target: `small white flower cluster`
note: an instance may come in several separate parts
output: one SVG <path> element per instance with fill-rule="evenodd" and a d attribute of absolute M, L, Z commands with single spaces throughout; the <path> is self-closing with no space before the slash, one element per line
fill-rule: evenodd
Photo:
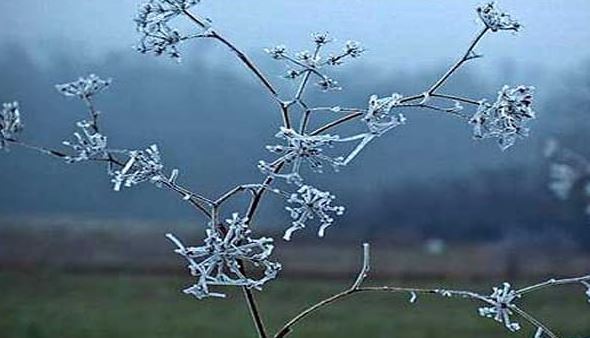
<path fill-rule="evenodd" d="M 174 59 L 180 59 L 181 56 L 178 47 L 179 43 L 195 37 L 182 35 L 177 29 L 170 28 L 169 21 L 184 14 L 192 7 L 200 2 L 197 0 L 152 0 L 141 5 L 135 20 L 137 29 L 141 36 L 137 50 L 144 54 L 151 53 L 157 56 L 165 54 Z"/>
<path fill-rule="evenodd" d="M 77 97 L 81 99 L 88 99 L 109 87 L 111 83 L 111 79 L 104 80 L 94 74 L 90 74 L 87 78 L 80 78 L 76 81 L 64 84 L 56 85 L 56 89 L 65 96 L 72 97 Z"/>
<path fill-rule="evenodd" d="M 474 138 L 498 138 L 498 143 L 501 149 L 505 150 L 515 144 L 517 137 L 526 137 L 529 133 L 529 129 L 525 127 L 528 121 L 537 118 L 532 106 L 533 100 L 534 87 L 524 86 L 518 86 L 513 88 L 505 86 L 499 91 L 497 99 L 493 104 L 489 104 L 485 100 L 481 102 L 476 113 L 472 118 L 470 122 L 474 127 Z"/>
<path fill-rule="evenodd" d="M 336 81 L 323 73 L 322 70 L 325 66 L 334 66 L 341 65 L 348 58 L 357 58 L 361 56 L 364 50 L 357 41 L 347 41 L 344 47 L 340 53 L 330 54 L 326 57 L 321 56 L 320 50 L 323 46 L 331 42 L 332 40 L 327 33 L 313 33 L 312 38 L 316 46 L 314 53 L 306 50 L 294 54 L 294 56 L 290 55 L 287 49 L 284 45 L 279 45 L 275 47 L 264 49 L 273 59 L 286 61 L 292 68 L 287 71 L 285 78 L 292 79 L 296 79 L 306 75 L 313 75 L 319 80 L 315 83 L 324 91 L 335 90 L 341 89 Z"/>
<path fill-rule="evenodd" d="M 317 217 L 320 223 L 318 234 L 319 237 L 323 237 L 327 228 L 332 224 L 334 220 L 329 214 L 334 213 L 341 216 L 344 212 L 345 208 L 341 206 L 333 206 L 332 203 L 336 197 L 330 193 L 321 191 L 309 185 L 304 185 L 299 188 L 297 192 L 291 195 L 287 202 L 293 205 L 286 207 L 290 214 L 293 220 L 292 225 L 285 233 L 283 238 L 287 241 L 291 239 L 293 233 L 306 227 L 306 222 Z"/>
<path fill-rule="evenodd" d="M 107 142 L 107 137 L 95 131 L 91 123 L 85 121 L 77 122 L 77 126 L 81 129 L 82 133 L 74 132 L 75 142 L 65 141 L 61 143 L 71 148 L 77 153 L 73 156 L 68 156 L 65 158 L 67 162 L 72 163 L 90 160 L 93 159 L 108 159 Z"/>
<path fill-rule="evenodd" d="M 481 307 L 479 310 L 479 314 L 485 317 L 492 318 L 497 321 L 504 324 L 506 328 L 512 332 L 516 332 L 521 328 L 520 324 L 516 322 L 512 322 L 510 316 L 513 314 L 511 308 L 513 306 L 513 302 L 521 297 L 516 291 L 512 289 L 510 283 L 504 283 L 502 287 L 493 287 L 493 293 L 489 296 L 489 300 L 494 305 L 490 307 Z"/>
<path fill-rule="evenodd" d="M 231 219 L 226 220 L 227 228 L 222 234 L 220 229 L 209 228 L 203 245 L 198 247 L 186 247 L 173 235 L 167 234 L 168 238 L 176 244 L 177 248 L 175 252 L 187 259 L 191 275 L 197 278 L 196 284 L 184 290 L 184 293 L 192 295 L 199 299 L 210 297 L 225 297 L 225 294 L 211 291 L 209 286 L 243 286 L 249 288 L 260 289 L 267 282 L 275 278 L 281 269 L 281 264 L 268 260 L 274 248 L 273 239 L 264 237 L 256 239 L 251 238 L 251 231 L 247 225 L 248 219 L 239 217 L 235 212 Z M 245 264 L 263 268 L 263 275 L 257 279 L 245 276 Z"/>
<path fill-rule="evenodd" d="M 277 177 L 281 177 L 286 179 L 288 183 L 302 184 L 303 180 L 300 174 L 301 167 L 304 162 L 315 172 L 321 173 L 323 170 L 323 162 L 328 163 L 337 171 L 338 167 L 342 165 L 343 157 L 331 157 L 324 154 L 322 147 L 332 147 L 334 143 L 340 141 L 340 136 L 324 135 L 309 135 L 301 134 L 292 129 L 281 127 L 280 131 L 274 136 L 286 140 L 287 145 L 274 145 L 265 147 L 271 152 L 280 155 L 278 161 L 293 165 L 289 174 L 273 174 L 273 166 L 263 161 L 259 161 L 259 168 L 263 173 Z"/>
<path fill-rule="evenodd" d="M 23 124 L 20 115 L 19 105 L 18 102 L 13 102 L 9 103 L 4 103 L 0 112 L 0 150 L 7 149 L 7 140 L 16 140 L 19 134 L 23 129 Z"/>
<path fill-rule="evenodd" d="M 155 183 L 159 182 L 165 178 L 163 171 L 164 166 L 161 162 L 161 157 L 157 145 L 152 145 L 144 151 L 128 151 L 129 159 L 120 170 L 116 170 L 111 173 L 115 191 L 120 191 L 122 186 L 129 187 L 148 181 Z"/>
<path fill-rule="evenodd" d="M 568 149 L 562 148 L 555 140 L 550 140 L 547 144 L 545 151 L 545 155 L 551 160 L 549 177 L 550 176 L 549 188 L 559 199 L 564 200 L 570 199 L 574 195 L 581 196 L 587 200 L 586 214 L 590 215 L 590 161 L 583 156 Z"/>
<path fill-rule="evenodd" d="M 480 18 L 485 25 L 494 32 L 502 30 L 517 31 L 521 28 L 521 24 L 516 20 L 512 18 L 510 14 L 503 12 L 497 8 L 495 2 L 491 2 L 477 7 L 476 10 Z"/>

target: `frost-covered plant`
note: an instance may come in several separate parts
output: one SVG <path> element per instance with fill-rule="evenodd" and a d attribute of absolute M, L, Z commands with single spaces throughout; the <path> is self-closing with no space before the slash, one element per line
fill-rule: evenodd
<path fill-rule="evenodd" d="M 10 103 L 4 103 L 0 112 L 0 150 L 7 148 L 7 144 L 10 142 L 15 142 L 23 128 L 23 124 L 21 120 L 18 102 L 14 102 Z"/>
<path fill-rule="evenodd" d="M 279 93 L 268 77 L 247 54 L 217 31 L 209 20 L 195 13 L 199 0 L 150 0 L 141 6 L 135 20 L 140 37 L 138 52 L 181 58 L 180 44 L 197 38 L 210 39 L 226 47 L 248 71 L 252 73 L 276 104 L 282 120 L 277 136 L 284 143 L 266 147 L 276 157 L 258 162 L 264 178 L 261 183 L 238 185 L 216 198 L 206 197 L 178 184 L 179 169 L 166 173 L 158 145 L 152 145 L 143 150 L 112 148 L 100 126 L 99 113 L 95 106 L 95 97 L 112 83 L 93 75 L 56 87 L 64 96 L 79 98 L 86 105 L 90 119 L 82 119 L 76 124 L 82 131 L 74 133 L 74 140 L 63 142 L 67 150 L 60 151 L 25 143 L 19 139 L 22 124 L 17 103 L 5 104 L 0 116 L 0 149 L 12 144 L 35 150 L 72 163 L 85 161 L 106 164 L 108 176 L 116 191 L 145 182 L 154 183 L 156 187 L 172 191 L 206 217 L 208 225 L 203 229 L 204 241 L 200 246 L 186 246 L 172 234 L 166 235 L 176 246 L 176 252 L 187 260 L 189 269 L 196 282 L 183 291 L 199 299 L 226 296 L 221 291 L 213 290 L 225 286 L 242 286 L 259 338 L 269 337 L 252 290 L 259 289 L 278 275 L 281 265 L 270 258 L 274 248 L 272 239 L 253 235 L 252 226 L 254 217 L 267 191 L 283 200 L 291 218 L 283 239 L 290 240 L 294 232 L 308 226 L 311 220 L 318 224 L 318 236 L 325 236 L 327 228 L 336 222 L 334 218 L 344 213 L 344 207 L 333 205 L 336 195 L 306 183 L 308 172 L 302 169 L 306 167 L 312 172 L 321 172 L 325 164 L 336 169 L 349 165 L 373 141 L 405 123 L 407 108 L 420 108 L 459 117 L 473 125 L 475 138 L 497 138 L 503 151 L 514 145 L 516 138 L 528 135 L 527 123 L 536 117 L 532 105 L 533 88 L 526 86 L 507 86 L 501 89 L 494 103 L 443 92 L 447 81 L 466 63 L 480 57 L 475 50 L 484 36 L 490 32 L 518 31 L 521 25 L 508 14 L 499 10 L 493 2 L 476 8 L 483 26 L 458 60 L 437 80 L 417 94 L 403 95 L 395 92 L 389 96 L 368 95 L 361 108 L 334 106 L 317 106 L 308 102 L 306 92 L 312 80 L 322 92 L 341 88 L 328 74 L 330 68 L 360 57 L 365 51 L 358 42 L 348 41 L 341 48 L 326 54 L 324 50 L 333 40 L 325 33 L 312 34 L 313 50 L 292 53 L 284 44 L 265 50 L 270 57 L 290 66 L 285 78 L 298 84 L 294 93 Z M 368 291 L 410 293 L 410 302 L 415 303 L 419 294 L 431 294 L 446 297 L 462 297 L 484 302 L 479 313 L 500 321 L 512 332 L 520 327 L 512 317 L 519 316 L 537 329 L 537 336 L 558 337 L 548 328 L 514 303 L 528 293 L 549 286 L 580 283 L 589 290 L 585 293 L 590 296 L 590 276 L 568 279 L 552 280 L 522 289 L 511 289 L 507 283 L 489 296 L 467 291 L 389 287 L 366 287 L 362 285 L 369 272 L 369 245 L 365 243 L 363 266 L 354 284 L 348 289 L 306 309 L 283 326 L 273 337 L 280 338 L 290 333 L 295 325 L 310 314 L 347 296 Z M 232 208 L 232 217 L 220 222 L 228 201 L 242 193 L 250 193 L 250 199 L 240 217 Z M 574 185 L 567 183 L 576 176 L 564 171 L 558 177 L 563 192 L 569 192 Z M 345 124 L 357 124 L 361 132 L 344 135 L 331 131 Z M 327 115 L 330 121 L 316 129 L 310 129 L 310 121 L 318 114 Z M 194 25 L 188 32 L 181 32 L 175 24 L 178 19 Z M 347 143 L 349 152 L 338 148 Z"/>
<path fill-rule="evenodd" d="M 498 138 L 498 143 L 503 151 L 515 144 L 517 137 L 526 137 L 529 133 L 529 129 L 525 126 L 529 120 L 534 119 L 536 115 L 532 108 L 534 87 L 520 86 L 513 88 L 506 86 L 498 93 L 498 99 L 492 104 L 482 101 L 476 113 L 470 121 L 474 126 L 474 134 L 476 138 Z"/>
<path fill-rule="evenodd" d="M 502 11 L 497 7 L 495 2 L 491 2 L 478 7 L 476 8 L 477 12 L 482 21 L 487 27 L 493 31 L 506 30 L 513 31 L 517 31 L 521 28 L 521 24 L 517 20 L 512 18 L 510 14 Z"/>
<path fill-rule="evenodd" d="M 173 234 L 167 234 L 168 238 L 176 244 L 178 248 L 175 252 L 187 259 L 191 275 L 197 278 L 197 283 L 183 291 L 187 294 L 191 294 L 200 300 L 206 297 L 226 297 L 223 293 L 210 292 L 209 286 L 241 286 L 259 289 L 268 281 L 274 279 L 281 268 L 280 264 L 268 260 L 274 248 L 272 238 L 265 237 L 253 240 L 247 223 L 249 219 L 239 217 L 238 213 L 234 213 L 231 219 L 226 220 L 227 227 L 211 227 L 206 230 L 206 237 L 202 246 L 196 247 L 185 247 Z M 255 266 L 264 268 L 263 276 L 258 279 L 247 277 L 243 265 L 244 261 Z"/>
<path fill-rule="evenodd" d="M 285 232 L 284 239 L 289 240 L 291 239 L 293 232 L 305 228 L 307 221 L 317 217 L 320 223 L 318 234 L 319 237 L 324 237 L 326 229 L 332 224 L 334 220 L 330 215 L 332 213 L 338 215 L 343 215 L 345 208 L 341 206 L 332 206 L 331 204 L 336 197 L 330 193 L 321 191 L 311 186 L 305 185 L 300 187 L 296 193 L 293 193 L 287 201 L 291 206 L 285 207 L 290 213 L 292 220 L 293 218 L 292 226 Z"/>
<path fill-rule="evenodd" d="M 492 318 L 498 322 L 503 323 L 507 329 L 513 332 L 520 330 L 520 324 L 516 322 L 512 322 L 510 318 L 513 314 L 511 308 L 514 306 L 512 302 L 520 297 L 516 291 L 512 289 L 510 283 L 504 283 L 502 287 L 494 287 L 493 292 L 489 298 L 493 301 L 493 306 L 480 307 L 479 311 L 480 315 L 485 317 Z"/>
<path fill-rule="evenodd" d="M 339 166 L 343 165 L 344 157 L 331 157 L 324 154 L 323 150 L 327 147 L 333 147 L 336 142 L 341 142 L 340 137 L 327 134 L 323 135 L 303 135 L 296 132 L 295 130 L 282 127 L 275 137 L 286 140 L 286 145 L 279 145 L 267 146 L 267 150 L 280 156 L 276 161 L 291 165 L 291 171 L 287 174 L 275 174 L 272 166 L 263 161 L 259 161 L 259 168 L 264 174 L 268 174 L 277 177 L 281 177 L 286 179 L 288 183 L 294 183 L 300 185 L 302 182 L 300 171 L 302 163 L 306 163 L 312 170 L 319 173 L 323 172 L 323 162 L 328 163 L 337 171 Z"/>
<path fill-rule="evenodd" d="M 114 190 L 119 191 L 121 186 L 130 187 L 148 181 L 156 183 L 161 181 L 163 177 L 163 171 L 164 167 L 161 161 L 161 157 L 157 145 L 152 145 L 145 150 L 135 151 L 130 151 L 128 160 L 120 170 L 115 170 L 112 174 L 112 181 L 114 184 Z"/>
<path fill-rule="evenodd" d="M 94 131 L 91 124 L 86 121 L 81 121 L 76 124 L 81 129 L 81 133 L 77 132 L 74 133 L 75 141 L 76 142 L 66 141 L 61 142 L 75 151 L 75 154 L 67 157 L 67 161 L 72 162 L 76 162 L 87 161 L 93 159 L 108 159 L 107 144 L 107 140 L 106 136 Z"/>
<path fill-rule="evenodd" d="M 549 175 L 550 181 L 548 187 L 560 200 L 570 200 L 573 196 L 582 196 L 587 202 L 586 212 L 590 217 L 590 161 L 582 155 L 576 152 L 562 146 L 555 140 L 549 140 L 546 145 L 545 151 L 545 155 L 550 161 Z"/>

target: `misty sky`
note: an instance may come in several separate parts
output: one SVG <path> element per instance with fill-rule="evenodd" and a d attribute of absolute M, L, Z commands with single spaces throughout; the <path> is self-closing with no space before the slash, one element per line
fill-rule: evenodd
<path fill-rule="evenodd" d="M 248 51 L 282 43 L 296 49 L 308 47 L 309 33 L 316 31 L 328 31 L 342 41 L 352 39 L 361 41 L 370 51 L 365 60 L 385 67 L 414 69 L 435 64 L 443 60 L 456 57 L 458 49 L 463 48 L 477 29 L 473 8 L 481 1 L 469 0 L 428 1 L 424 0 L 393 1 L 377 0 L 369 1 L 351 0 L 347 1 L 309 0 L 286 1 L 206 0 L 199 7 L 199 13 L 212 19 L 216 27 Z M 131 50 L 136 38 L 132 19 L 140 0 L 4 0 L 0 2 L 0 44 L 15 41 L 25 45 L 39 61 L 43 61 L 48 51 L 55 47 L 70 48 L 72 53 L 82 59 L 101 57 L 115 51 Z M 509 58 L 516 66 L 530 65 L 534 66 L 569 67 L 588 57 L 588 48 L 579 48 L 590 40 L 590 1 L 580 0 L 561 1 L 552 0 L 503 0 L 501 6 L 514 14 L 525 24 L 525 30 L 517 36 L 493 37 L 485 41 L 480 50 L 491 60 L 501 62 Z"/>

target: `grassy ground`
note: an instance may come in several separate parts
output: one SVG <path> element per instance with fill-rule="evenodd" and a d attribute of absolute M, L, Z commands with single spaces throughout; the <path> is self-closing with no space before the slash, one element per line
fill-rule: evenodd
<path fill-rule="evenodd" d="M 70 275 L 53 273 L 40 273 L 36 276 L 5 272 L 0 274 L 0 337 L 5 338 L 99 338 L 136 337 L 197 338 L 254 337 L 251 324 L 239 292 L 230 293 L 227 300 L 196 301 L 177 291 L 189 282 L 187 278 L 137 275 Z M 447 299 L 423 296 L 413 305 L 408 302 L 408 295 L 358 295 L 357 296 L 319 313 L 299 328 L 291 337 L 343 338 L 348 337 L 375 338 L 386 337 L 425 338 L 441 337 L 468 338 L 531 337 L 532 333 L 529 327 L 517 334 L 507 333 L 497 322 L 477 316 L 477 304 L 459 299 Z M 590 336 L 590 306 L 585 300 L 582 288 L 567 287 L 535 295 L 522 304 L 538 317 L 548 321 L 565 338 Z M 279 280 L 257 295 L 268 325 L 272 328 L 276 328 L 305 305 L 338 291 L 348 283 L 343 281 L 291 281 Z M 408 285 L 417 283 L 403 282 Z"/>

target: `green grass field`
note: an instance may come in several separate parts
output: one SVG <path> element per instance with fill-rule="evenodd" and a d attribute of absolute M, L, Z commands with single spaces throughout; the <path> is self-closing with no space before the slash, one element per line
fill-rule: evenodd
<path fill-rule="evenodd" d="M 245 305 L 238 289 L 231 292 L 227 300 L 214 299 L 202 301 L 194 300 L 178 292 L 190 280 L 180 276 L 110 275 L 74 275 L 51 273 L 40 273 L 36 275 L 0 272 L 0 338 L 104 338 L 108 337 L 143 338 L 198 338 L 255 337 Z M 446 337 L 463 338 L 532 337 L 532 329 L 528 327 L 516 334 L 507 333 L 501 325 L 477 315 L 478 304 L 465 300 L 422 296 L 416 304 L 409 304 L 408 295 L 366 294 L 352 298 L 320 312 L 295 331 L 290 337 L 310 337 L 333 338 L 354 337 L 369 338 L 392 337 L 421 338 Z M 590 337 L 590 305 L 586 301 L 583 288 L 565 287 L 561 289 L 544 291 L 531 297 L 523 305 L 538 317 L 549 323 L 564 337 Z M 274 329 L 306 305 L 340 290 L 348 284 L 343 281 L 293 281 L 279 280 L 257 295 L 268 326 Z M 478 283 L 476 290 L 488 289 Z M 450 283 L 452 287 L 460 287 L 459 283 Z M 398 284 L 411 285 L 416 283 L 404 282 Z M 419 285 L 434 285 L 423 282 Z"/>

